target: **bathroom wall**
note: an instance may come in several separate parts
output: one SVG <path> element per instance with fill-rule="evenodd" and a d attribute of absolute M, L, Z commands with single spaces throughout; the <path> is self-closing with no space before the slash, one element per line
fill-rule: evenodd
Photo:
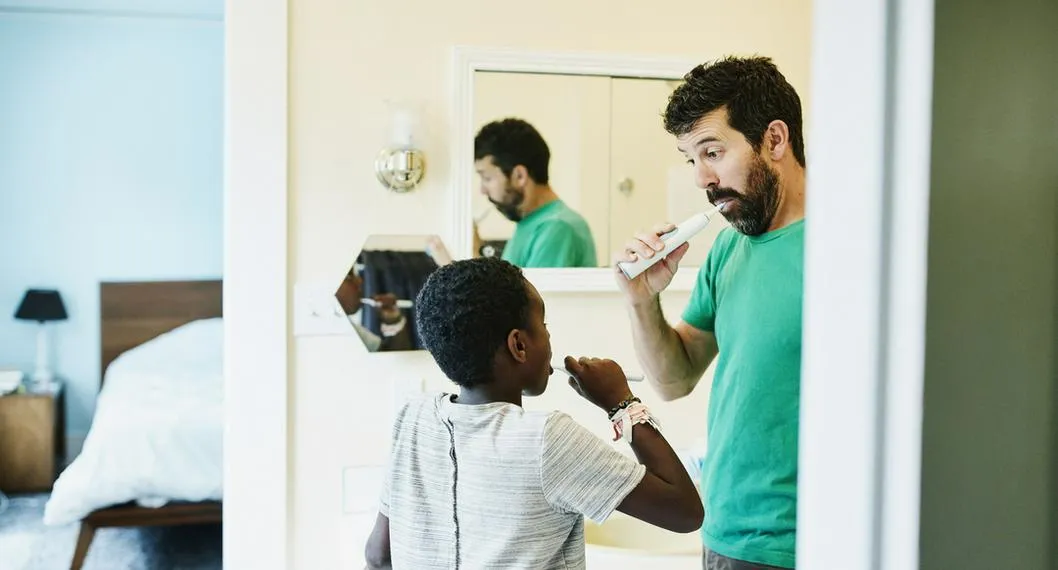
<path fill-rule="evenodd" d="M 448 162 L 446 135 L 449 131 L 451 48 L 456 45 L 496 46 L 538 50 L 656 54 L 704 60 L 728 54 L 760 53 L 772 56 L 807 102 L 811 3 L 804 0 L 727 1 L 707 3 L 679 0 L 660 3 L 544 0 L 516 5 L 472 0 L 403 3 L 399 9 L 385 1 L 303 0 L 290 3 L 290 282 L 330 280 L 337 284 L 368 234 L 444 233 L 446 229 Z M 294 339 L 290 391 L 294 568 L 360 568 L 376 490 L 371 484 L 353 484 L 344 497 L 360 492 L 369 507 L 354 514 L 343 508 L 343 467 L 381 465 L 388 447 L 394 396 L 423 385 L 430 389 L 447 387 L 427 353 L 364 354 L 351 337 L 307 337 Z M 630 369 L 637 368 L 625 313 L 617 294 L 547 294 L 549 322 L 555 352 L 613 357 Z M 425 182 L 417 191 L 402 195 L 384 192 L 373 176 L 373 159 L 389 137 L 386 99 L 415 102 L 423 110 L 417 133 L 428 160 Z M 703 436 L 708 392 L 704 387 L 685 401 L 663 405 L 645 389 L 642 396 L 660 413 L 669 437 L 679 445 L 689 445 Z M 606 418 L 571 393 L 566 385 L 557 385 L 530 407 L 560 407 L 602 435 Z M 676 317 L 686 301 L 686 294 L 672 294 L 664 298 L 669 316 Z"/>
<path fill-rule="evenodd" d="M 1020 0 L 999 4 L 977 0 L 941 0 L 936 3 L 931 208 L 930 218 L 920 544 L 922 570 L 1050 569 L 1058 568 L 1058 520 L 1058 442 L 1054 428 L 1058 419 L 1058 171 L 1058 59 L 1058 3 Z"/>

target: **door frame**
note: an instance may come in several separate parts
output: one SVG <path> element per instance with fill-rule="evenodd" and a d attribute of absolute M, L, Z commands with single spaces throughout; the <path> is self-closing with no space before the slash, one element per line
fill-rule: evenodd
<path fill-rule="evenodd" d="M 258 0 L 252 3 L 225 0 L 225 17 L 224 294 L 224 491 L 223 568 L 291 568 L 291 479 L 288 442 L 289 319 L 287 189 L 288 0 Z"/>
<path fill-rule="evenodd" d="M 814 3 L 811 128 L 809 133 L 803 357 L 801 407 L 797 568 L 841 568 L 849 570 L 894 570 L 918 567 L 919 501 L 929 189 L 933 43 L 933 2 L 920 0 L 818 0 Z"/>

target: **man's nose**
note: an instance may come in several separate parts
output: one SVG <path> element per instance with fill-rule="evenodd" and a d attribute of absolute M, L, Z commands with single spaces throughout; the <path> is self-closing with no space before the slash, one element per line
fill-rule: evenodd
<path fill-rule="evenodd" d="M 699 163 L 696 166 L 695 174 L 696 180 L 695 179 L 696 186 L 702 189 L 705 189 L 711 186 L 719 186 L 719 181 L 715 170 L 706 164 Z"/>

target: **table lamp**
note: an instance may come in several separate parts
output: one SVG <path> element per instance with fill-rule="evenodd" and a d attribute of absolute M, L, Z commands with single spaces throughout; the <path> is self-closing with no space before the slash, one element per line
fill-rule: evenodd
<path fill-rule="evenodd" d="M 49 364 L 49 352 L 47 330 L 47 322 L 67 319 L 67 314 L 61 296 L 57 290 L 29 289 L 25 294 L 15 314 L 15 318 L 19 320 L 36 321 L 40 324 L 38 331 L 37 344 L 37 358 L 36 369 L 32 377 L 34 384 L 39 388 L 49 387 L 54 377 Z"/>

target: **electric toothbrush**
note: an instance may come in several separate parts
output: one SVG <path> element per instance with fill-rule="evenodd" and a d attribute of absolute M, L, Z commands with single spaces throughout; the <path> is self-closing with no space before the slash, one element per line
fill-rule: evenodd
<path fill-rule="evenodd" d="M 551 365 L 555 372 L 560 372 L 565 374 L 571 377 L 575 376 L 562 365 L 557 363 L 553 363 Z M 640 375 L 626 375 L 627 381 L 632 382 L 640 382 L 644 380 L 644 377 Z"/>
<path fill-rule="evenodd" d="M 414 301 L 410 300 L 400 299 L 395 302 L 395 307 L 402 309 L 409 309 L 414 307 Z M 382 306 L 382 304 L 374 299 L 370 298 L 362 298 L 360 303 L 377 308 Z"/>
<path fill-rule="evenodd" d="M 659 236 L 665 244 L 664 248 L 656 253 L 651 257 L 640 257 L 635 261 L 630 262 L 626 261 L 618 262 L 618 266 L 626 277 L 631 280 L 638 276 L 655 264 L 663 259 L 706 227 L 711 219 L 717 214 L 721 212 L 726 201 L 706 212 L 696 214 L 678 225 L 672 230 Z"/>

